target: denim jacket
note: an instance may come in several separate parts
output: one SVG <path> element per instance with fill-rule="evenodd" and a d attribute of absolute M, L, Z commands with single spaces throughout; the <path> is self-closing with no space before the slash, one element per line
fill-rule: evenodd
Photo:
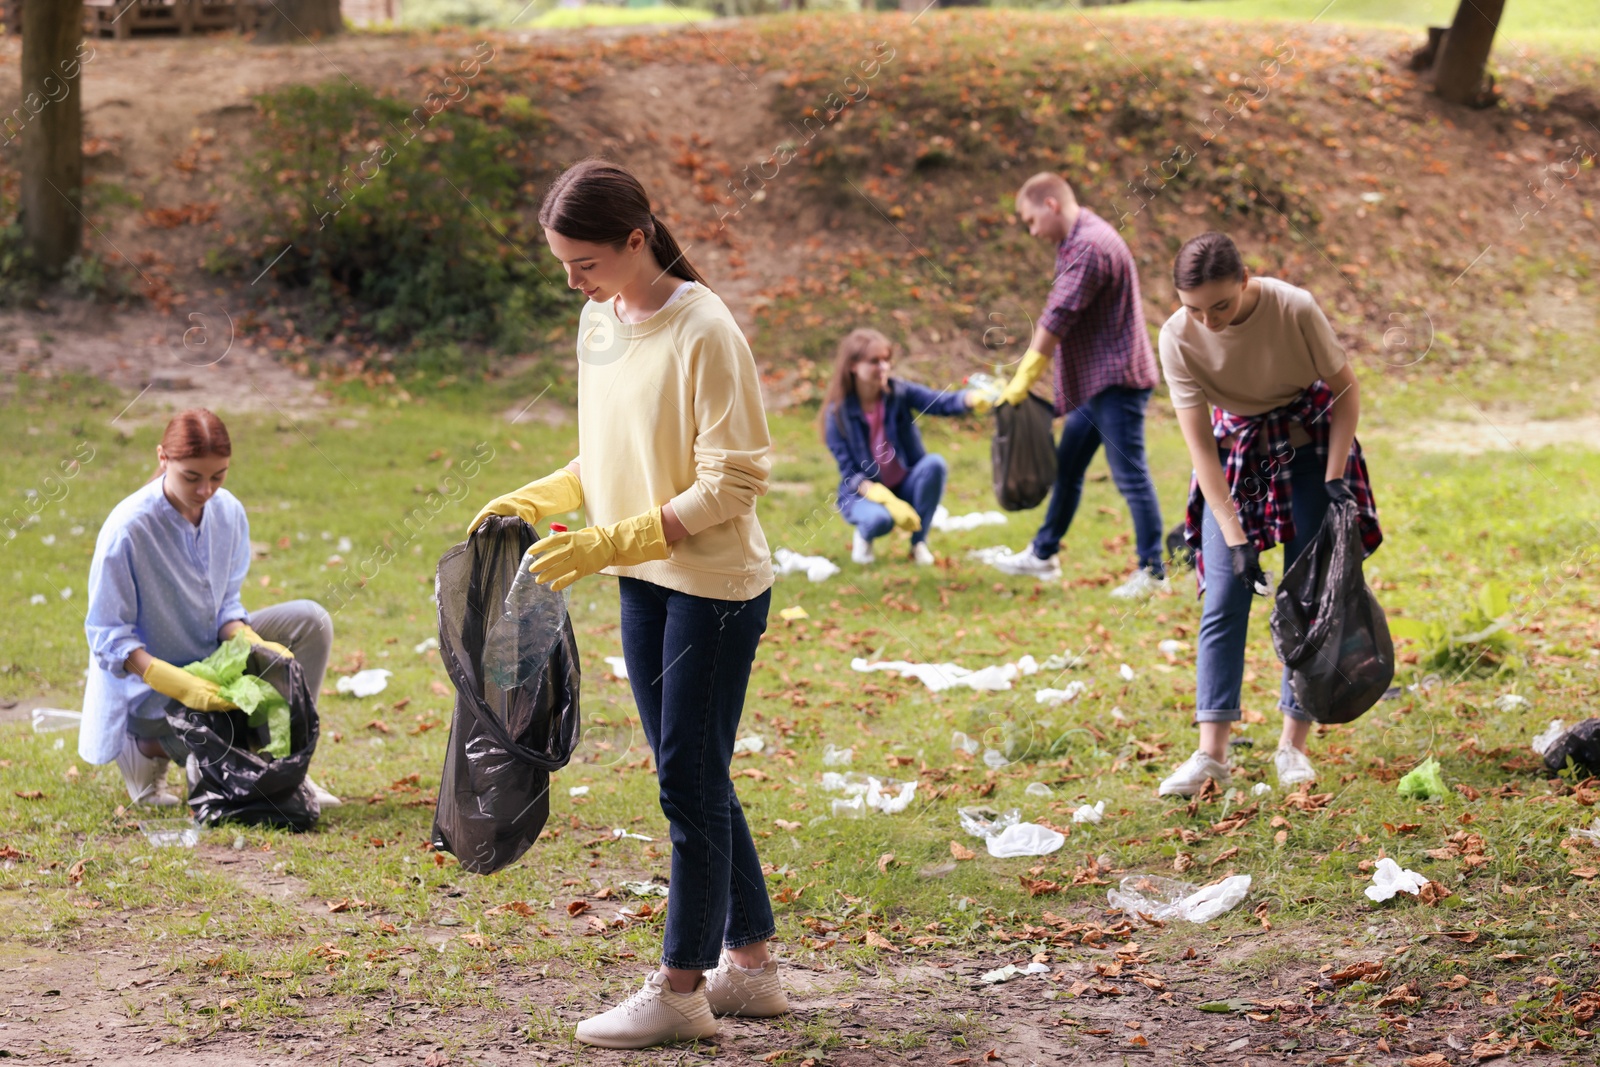
<path fill-rule="evenodd" d="M 920 414 L 951 416 L 968 412 L 964 390 L 936 390 L 911 382 L 891 378 L 884 394 L 884 434 L 902 464 L 908 471 L 927 454 L 914 420 Z M 844 398 L 841 412 L 835 407 L 825 413 L 825 436 L 827 444 L 838 464 L 841 476 L 837 502 L 841 509 L 857 495 L 861 482 L 877 480 L 880 468 L 872 454 L 869 428 L 858 397 L 851 395 Z"/>

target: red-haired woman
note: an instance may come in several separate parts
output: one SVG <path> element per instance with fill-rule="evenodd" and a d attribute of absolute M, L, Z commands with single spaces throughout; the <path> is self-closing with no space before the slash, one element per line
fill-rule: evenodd
<path fill-rule="evenodd" d="M 164 717 L 169 699 L 201 712 L 227 710 L 234 706 L 218 696 L 216 685 L 182 670 L 181 665 L 209 656 L 223 642 L 240 633 L 269 656 L 298 658 L 312 692 L 319 692 L 331 649 L 332 623 L 328 613 L 314 601 L 298 600 L 250 613 L 241 605 L 241 588 L 250 563 L 249 525 L 243 505 L 223 485 L 230 465 L 231 441 L 222 420 L 206 409 L 180 411 L 167 426 L 157 450 L 159 474 L 113 509 L 98 535 L 90 572 L 85 627 L 91 655 L 79 743 L 80 757 L 95 765 L 116 760 L 134 803 L 171 807 L 180 801 L 166 789 L 168 758 L 183 762 L 188 752 Z M 318 789 L 323 807 L 338 803 L 337 799 Z"/>

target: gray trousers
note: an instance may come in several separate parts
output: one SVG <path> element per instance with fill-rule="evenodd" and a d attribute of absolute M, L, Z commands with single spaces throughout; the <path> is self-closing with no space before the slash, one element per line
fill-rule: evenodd
<path fill-rule="evenodd" d="M 320 691 L 330 657 L 333 633 L 332 618 L 316 601 L 302 599 L 268 607 L 251 613 L 251 627 L 265 640 L 274 641 L 287 647 L 300 665 L 311 693 L 316 696 Z M 126 732 L 135 739 L 157 740 L 169 758 L 181 765 L 187 761 L 188 749 L 164 717 L 152 718 L 128 715 Z M 274 663 L 270 652 L 256 651 L 251 654 L 250 667 L 287 697 L 283 666 Z M 159 694 L 151 695 L 163 704 L 169 699 Z"/>

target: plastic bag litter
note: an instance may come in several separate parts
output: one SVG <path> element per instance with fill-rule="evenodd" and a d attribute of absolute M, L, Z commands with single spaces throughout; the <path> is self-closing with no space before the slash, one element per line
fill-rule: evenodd
<path fill-rule="evenodd" d="M 1094 806 L 1084 804 L 1075 809 L 1072 815 L 1073 823 L 1098 823 L 1102 821 L 1106 802 L 1102 800 L 1096 802 Z"/>
<path fill-rule="evenodd" d="M 627 666 L 624 657 L 620 656 L 605 656 L 604 661 L 610 669 L 614 677 L 620 680 L 628 680 Z"/>
<path fill-rule="evenodd" d="M 997 749 L 990 748 L 984 751 L 983 758 L 985 765 L 991 769 L 997 770 L 1006 766 L 1010 763 L 1006 756 Z"/>
<path fill-rule="evenodd" d="M 978 740 L 970 737 L 962 731 L 955 731 L 952 736 L 952 750 L 965 752 L 970 755 L 976 755 L 981 747 Z"/>
<path fill-rule="evenodd" d="M 980 976 L 980 981 L 989 984 L 1003 983 L 1017 977 L 1028 975 L 1041 975 L 1051 973 L 1052 968 L 1047 964 L 1036 962 L 1030 962 L 1024 969 L 1014 964 L 1008 964 L 1001 968 L 987 972 Z"/>
<path fill-rule="evenodd" d="M 427 652 L 436 650 L 440 647 L 437 637 L 428 637 L 414 646 L 414 653 L 421 655 L 426 654 Z"/>
<path fill-rule="evenodd" d="M 1400 796 L 1416 799 L 1427 800 L 1446 796 L 1450 793 L 1444 781 L 1439 764 L 1432 756 L 1417 766 L 1400 779 L 1397 786 L 1397 791 Z"/>
<path fill-rule="evenodd" d="M 932 522 L 933 530 L 949 532 L 964 531 L 987 525 L 1005 525 L 1008 520 L 1004 514 L 994 511 L 973 512 L 953 516 L 943 504 L 937 506 Z"/>
<path fill-rule="evenodd" d="M 1075 680 L 1070 682 L 1064 689 L 1043 688 L 1036 691 L 1035 696 L 1036 703 L 1051 705 L 1057 705 L 1074 700 L 1087 689 L 1085 682 Z"/>
<path fill-rule="evenodd" d="M 1126 681 L 1130 681 L 1134 679 L 1135 673 L 1129 664 L 1123 663 L 1119 666 L 1119 674 L 1122 679 Z"/>
<path fill-rule="evenodd" d="M 1174 639 L 1164 639 L 1157 644 L 1158 651 L 1165 655 L 1174 655 L 1186 649 L 1186 645 L 1184 643 Z"/>
<path fill-rule="evenodd" d="M 1552 771 L 1558 773 L 1565 771 L 1570 760 L 1581 778 L 1600 775 L 1600 718 L 1590 718 L 1576 724 L 1554 740 L 1544 754 L 1545 765 Z"/>
<path fill-rule="evenodd" d="M 831 766 L 848 765 L 853 761 L 853 747 L 839 748 L 829 742 L 825 747 L 822 757 L 823 766 Z"/>
<path fill-rule="evenodd" d="M 32 729 L 36 734 L 77 728 L 81 726 L 82 712 L 56 708 L 36 707 L 31 710 Z"/>
<path fill-rule="evenodd" d="M 200 839 L 202 827 L 191 818 L 165 818 L 139 821 L 138 827 L 152 847 L 178 847 L 191 848 L 196 847 Z"/>
<path fill-rule="evenodd" d="M 1016 661 L 1015 665 L 1019 674 L 1025 676 L 1029 676 L 1037 673 L 1040 669 L 1039 665 L 1031 654 L 1026 654 Z"/>
<path fill-rule="evenodd" d="M 1494 706 L 1497 710 L 1504 712 L 1512 712 L 1531 707 L 1531 702 L 1526 698 L 1514 693 L 1506 693 L 1495 699 Z"/>
<path fill-rule="evenodd" d="M 382 668 L 374 668 L 360 671 L 353 675 L 338 679 L 336 686 L 337 692 L 358 697 L 369 697 L 383 691 L 387 686 L 387 681 L 393 672 Z"/>
<path fill-rule="evenodd" d="M 830 792 L 842 792 L 849 796 L 857 796 L 866 794 L 870 778 L 857 772 L 823 772 L 821 779 L 821 789 Z"/>
<path fill-rule="evenodd" d="M 1364 894 L 1374 902 L 1386 901 L 1401 892 L 1416 895 L 1428 884 L 1429 878 L 1414 871 L 1401 869 L 1393 859 L 1386 857 L 1378 860 L 1372 876 L 1372 884 L 1365 888 Z"/>
<path fill-rule="evenodd" d="M 590 790 L 590 786 L 586 785 L 576 786 L 568 788 L 568 793 L 570 797 L 579 797 L 586 796 Z"/>
<path fill-rule="evenodd" d="M 1153 875 L 1131 875 L 1121 879 L 1118 887 L 1108 891 L 1108 902 L 1131 917 L 1143 915 L 1159 920 L 1179 919 L 1199 923 L 1207 922 L 1235 907 L 1247 897 L 1252 880 L 1250 875 L 1234 875 L 1210 886 L 1198 887 L 1190 883 Z"/>
<path fill-rule="evenodd" d="M 1550 747 L 1566 733 L 1567 729 L 1563 720 L 1551 720 L 1549 727 L 1544 731 L 1532 738 L 1530 746 L 1534 752 L 1542 757 L 1546 754 Z"/>
<path fill-rule="evenodd" d="M 636 833 L 621 827 L 617 827 L 613 829 L 613 839 L 618 840 L 628 839 L 646 842 L 653 842 L 655 839 L 649 836 Z"/>
<path fill-rule="evenodd" d="M 1572 837 L 1587 841 L 1592 844 L 1600 845 L 1600 817 L 1596 817 L 1590 828 L 1574 828 L 1568 831 Z"/>
<path fill-rule="evenodd" d="M 963 829 L 972 836 L 980 838 L 987 838 L 998 834 L 1010 827 L 1020 823 L 1020 809 L 1013 808 L 1001 813 L 986 807 L 964 807 L 958 809 L 958 818 Z"/>
<path fill-rule="evenodd" d="M 736 740 L 732 750 L 736 754 L 742 753 L 759 754 L 764 748 L 764 739 L 759 735 L 752 734 Z"/>
<path fill-rule="evenodd" d="M 1018 823 L 1007 827 L 999 833 L 985 838 L 987 852 L 998 858 L 1046 855 L 1059 849 L 1065 842 L 1065 837 L 1061 833 L 1033 823 Z"/>
<path fill-rule="evenodd" d="M 906 783 L 898 783 L 892 780 L 881 782 L 876 778 L 869 776 L 867 791 L 865 797 L 867 806 L 886 814 L 894 814 L 902 811 L 912 803 L 918 783 L 914 780 Z"/>
<path fill-rule="evenodd" d="M 501 606 L 527 549 L 535 543 L 535 531 L 519 518 L 491 516 L 466 541 L 453 546 L 439 561 L 436 579 L 441 657 L 457 693 L 431 836 L 434 849 L 454 853 L 466 870 L 486 875 L 516 861 L 538 838 L 549 812 L 549 773 L 567 765 L 578 737 L 580 676 L 575 640 L 569 619 L 550 654 L 546 675 L 540 683 L 503 691 L 485 679 L 483 657 L 487 627 L 501 614 Z"/>
<path fill-rule="evenodd" d="M 834 799 L 831 804 L 831 811 L 834 816 L 853 818 L 858 818 L 863 816 L 866 810 L 865 799 L 864 795 L 856 795 L 847 800 Z"/>
<path fill-rule="evenodd" d="M 983 672 L 973 671 L 953 663 L 928 664 L 903 661 L 889 661 L 871 662 L 858 657 L 851 660 L 852 669 L 858 672 L 889 671 L 898 673 L 901 677 L 915 678 L 923 683 L 930 691 L 939 692 L 960 686 L 991 689 L 1010 689 L 1010 679 L 1016 676 L 1015 665 L 985 668 Z M 1011 675 L 1005 676 L 1008 668 Z"/>
<path fill-rule="evenodd" d="M 625 881 L 620 883 L 621 888 L 636 896 L 647 897 L 668 897 L 670 887 L 651 882 L 641 881 Z"/>
<path fill-rule="evenodd" d="M 1252 786 L 1251 792 L 1252 796 L 1262 796 L 1268 793 L 1272 792 L 1272 786 L 1265 782 L 1259 782 Z"/>
<path fill-rule="evenodd" d="M 1041 782 L 1032 782 L 1024 789 L 1025 795 L 1041 797 L 1049 797 L 1053 795 L 1054 791 L 1048 784 Z"/>
<path fill-rule="evenodd" d="M 1052 405 L 1030 395 L 1017 405 L 1003 404 L 994 408 L 995 430 L 991 445 L 991 464 L 994 489 L 999 506 L 1006 511 L 1028 510 L 1040 504 L 1050 492 L 1056 480 L 1057 456 L 1052 430 L 1054 411 Z"/>
<path fill-rule="evenodd" d="M 840 572 L 840 568 L 825 557 L 817 556 L 808 556 L 780 547 L 773 552 L 773 562 L 776 573 L 781 576 L 793 573 L 804 573 L 812 583 L 821 582 Z"/>

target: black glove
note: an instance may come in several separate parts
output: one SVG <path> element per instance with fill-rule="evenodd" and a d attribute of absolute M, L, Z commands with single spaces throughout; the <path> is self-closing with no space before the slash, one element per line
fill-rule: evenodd
<path fill-rule="evenodd" d="M 1268 585 L 1266 577 L 1259 564 L 1259 553 L 1253 543 L 1247 542 L 1240 545 L 1228 546 L 1231 557 L 1233 576 L 1243 582 L 1257 595 L 1264 595 Z"/>
<path fill-rule="evenodd" d="M 1345 503 L 1355 503 L 1354 496 L 1345 478 L 1326 480 L 1325 487 L 1330 506 Z"/>

